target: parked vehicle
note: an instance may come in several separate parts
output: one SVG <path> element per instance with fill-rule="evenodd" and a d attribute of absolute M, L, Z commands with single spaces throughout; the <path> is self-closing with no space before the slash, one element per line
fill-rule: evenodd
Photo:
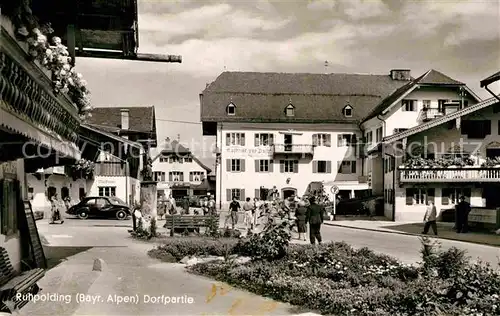
<path fill-rule="evenodd" d="M 124 220 L 131 216 L 131 209 L 125 202 L 120 199 L 116 197 L 86 197 L 79 203 L 73 206 L 65 213 L 76 216 L 82 219 L 86 219 L 90 217 L 103 218 L 115 218 L 119 220 Z"/>

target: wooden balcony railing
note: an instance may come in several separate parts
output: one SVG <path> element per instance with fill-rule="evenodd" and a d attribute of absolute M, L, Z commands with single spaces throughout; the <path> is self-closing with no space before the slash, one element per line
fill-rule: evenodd
<path fill-rule="evenodd" d="M 273 144 L 272 147 L 273 154 L 302 154 L 313 155 L 314 153 L 314 147 L 313 145 L 305 144 Z"/>
<path fill-rule="evenodd" d="M 456 168 L 452 167 L 450 168 L 399 168 L 400 178 L 400 183 L 415 183 L 438 182 L 500 182 L 500 168 L 463 167 L 461 168 Z"/>

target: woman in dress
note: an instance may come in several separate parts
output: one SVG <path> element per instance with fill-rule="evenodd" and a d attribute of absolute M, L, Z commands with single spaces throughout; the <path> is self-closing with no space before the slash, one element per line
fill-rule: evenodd
<path fill-rule="evenodd" d="M 299 233 L 298 239 L 301 240 L 306 241 L 305 235 L 306 231 L 306 219 L 307 209 L 306 204 L 304 200 L 300 200 L 298 203 L 298 206 L 295 211 L 296 223 L 297 223 L 298 235 Z"/>

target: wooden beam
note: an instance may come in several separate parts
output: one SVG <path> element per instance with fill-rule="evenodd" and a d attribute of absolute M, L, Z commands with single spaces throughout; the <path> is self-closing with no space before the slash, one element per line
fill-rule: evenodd
<path fill-rule="evenodd" d="M 167 55 L 145 54 L 140 54 L 140 53 L 128 56 L 124 56 L 122 52 L 118 51 L 113 51 L 81 50 L 79 49 L 76 53 L 79 57 L 102 58 L 115 59 L 132 60 L 150 62 L 178 63 L 182 63 L 182 56 L 178 55 Z"/>
<path fill-rule="evenodd" d="M 144 61 L 159 62 L 178 63 L 182 63 L 182 56 L 178 55 L 173 55 L 153 54 L 149 54 L 137 53 L 136 60 Z"/>

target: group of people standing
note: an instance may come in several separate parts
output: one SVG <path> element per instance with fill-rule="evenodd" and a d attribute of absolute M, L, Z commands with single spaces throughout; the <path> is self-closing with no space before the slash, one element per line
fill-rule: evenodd
<path fill-rule="evenodd" d="M 62 206 L 57 193 L 55 193 L 51 198 L 50 196 L 51 212 L 49 222 L 51 224 L 53 224 L 58 221 L 62 224 L 64 223 L 64 213 L 69 210 L 69 209 L 72 205 L 72 202 L 71 197 L 67 196 L 63 198 L 63 202 L 64 208 Z"/>
<path fill-rule="evenodd" d="M 455 207 L 455 223 L 454 230 L 458 233 L 468 233 L 468 218 L 471 211 L 471 205 L 466 201 L 464 196 L 460 196 L 459 202 Z M 427 234 L 430 228 L 432 228 L 434 235 L 438 235 L 436 222 L 437 218 L 437 210 L 435 204 L 431 201 L 429 201 L 424 218 L 424 229 L 422 234 Z"/>

